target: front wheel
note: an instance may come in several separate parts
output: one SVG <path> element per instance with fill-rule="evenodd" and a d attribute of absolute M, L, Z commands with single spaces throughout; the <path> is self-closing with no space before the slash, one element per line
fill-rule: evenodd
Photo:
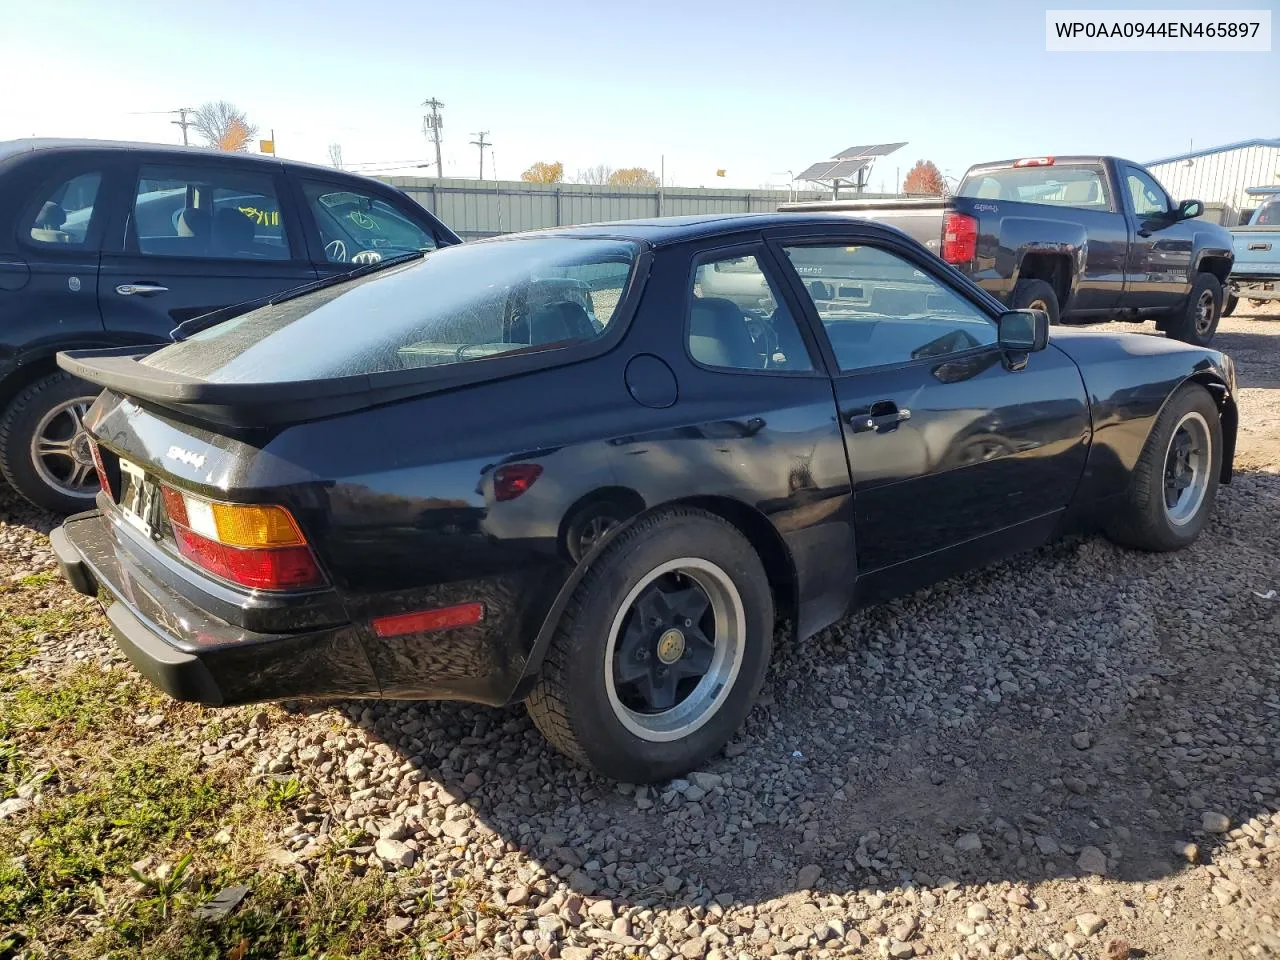
<path fill-rule="evenodd" d="M 1171 338 L 1199 346 L 1206 346 L 1211 342 L 1222 314 L 1223 287 L 1215 275 L 1201 272 L 1196 275 L 1185 307 L 1168 318 L 1164 324 L 1167 335 Z"/>
<path fill-rule="evenodd" d="M 694 769 L 723 746 L 744 721 L 764 679 L 771 651 L 774 614 L 772 591 L 760 559 L 747 539 L 725 520 L 697 509 L 675 508 L 644 518 L 617 535 L 603 550 L 577 588 L 551 640 L 536 686 L 526 704 L 541 733 L 561 752 L 607 776 L 636 783 L 665 781 Z"/>
<path fill-rule="evenodd" d="M 0 469 L 11 486 L 34 505 L 64 515 L 92 508 L 99 486 L 90 439 L 82 421 L 98 394 L 94 387 L 64 372 L 56 372 L 42 377 L 22 390 L 9 405 L 0 421 Z"/>
<path fill-rule="evenodd" d="M 1234 311 L 1238 303 L 1238 295 L 1228 293 L 1225 302 L 1222 312 L 1222 316 L 1230 316 Z"/>
<path fill-rule="evenodd" d="M 1134 471 L 1128 495 L 1104 528 L 1109 538 L 1120 545 L 1160 552 L 1184 548 L 1196 540 L 1206 524 L 1215 499 L 1221 471 L 1223 451 L 1221 423 L 1215 401 L 1205 388 L 1197 384 L 1185 384 L 1169 399 L 1151 431 Z"/>

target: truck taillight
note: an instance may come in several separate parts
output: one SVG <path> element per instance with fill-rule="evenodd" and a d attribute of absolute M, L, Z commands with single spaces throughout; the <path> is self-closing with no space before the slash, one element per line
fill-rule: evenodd
<path fill-rule="evenodd" d="M 111 487 L 99 447 L 95 439 L 89 438 L 89 446 L 95 469 L 102 490 L 106 492 L 109 497 L 114 501 L 114 493 Z"/>
<path fill-rule="evenodd" d="M 1013 167 L 1018 168 L 1048 166 L 1054 165 L 1055 161 L 1055 157 L 1035 157 L 1021 159 L 1014 162 Z"/>
<path fill-rule="evenodd" d="M 322 585 L 325 581 L 305 537 L 286 508 L 274 505 L 234 504 L 212 501 L 165 485 L 163 493 L 169 519 L 180 554 L 190 562 L 219 578 L 254 589 L 273 590 L 300 589 Z"/>
<path fill-rule="evenodd" d="M 950 213 L 945 218 L 943 228 L 942 259 L 951 264 L 967 264 L 976 257 L 978 234 L 978 221 L 974 218 L 962 213 Z"/>

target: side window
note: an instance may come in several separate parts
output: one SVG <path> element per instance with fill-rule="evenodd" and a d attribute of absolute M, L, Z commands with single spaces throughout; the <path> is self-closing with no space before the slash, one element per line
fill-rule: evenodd
<path fill-rule="evenodd" d="M 438 245 L 434 236 L 428 229 L 411 219 L 410 215 L 379 196 L 346 187 L 304 180 L 303 189 L 317 225 L 327 261 L 333 263 L 372 263 L 384 258 L 420 251 L 424 252 L 436 249 Z"/>
<path fill-rule="evenodd" d="M 231 170 L 177 166 L 170 167 L 143 165 L 137 185 L 133 211 L 133 227 L 141 255 L 258 260 L 288 260 L 291 248 L 282 223 L 279 201 L 272 176 Z"/>
<path fill-rule="evenodd" d="M 28 228 L 28 237 L 36 243 L 78 247 L 85 245 L 89 226 L 101 181 L 101 173 L 93 172 L 78 175 L 58 184 L 42 199 Z"/>
<path fill-rule="evenodd" d="M 1168 213 L 1169 209 L 1164 192 L 1150 177 L 1130 167 L 1127 173 L 1126 182 L 1133 209 L 1136 215 L 1142 217 L 1156 216 Z"/>
<path fill-rule="evenodd" d="M 703 260 L 696 268 L 692 287 L 688 334 L 688 349 L 694 360 L 706 366 L 748 370 L 810 371 L 813 366 L 794 317 L 780 298 L 754 255 Z"/>
<path fill-rule="evenodd" d="M 795 246 L 783 248 L 811 298 L 825 329 L 840 368 L 849 371 L 943 356 L 993 344 L 997 341 L 996 325 L 984 312 L 909 261 L 887 251 L 869 246 Z"/>

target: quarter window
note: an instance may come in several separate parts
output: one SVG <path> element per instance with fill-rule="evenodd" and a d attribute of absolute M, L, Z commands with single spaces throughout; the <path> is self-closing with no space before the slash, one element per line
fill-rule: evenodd
<path fill-rule="evenodd" d="M 909 261 L 881 248 L 862 246 L 796 246 L 783 248 L 804 286 L 825 329 L 841 371 L 850 371 L 940 357 L 996 343 L 996 326 L 984 312 Z"/>
<path fill-rule="evenodd" d="M 212 168 L 143 166 L 135 195 L 133 226 L 139 252 L 145 255 L 250 260 L 288 260 L 290 249 L 273 180 L 267 175 Z"/>
<path fill-rule="evenodd" d="M 29 238 L 37 243 L 77 247 L 85 245 L 101 179 L 101 173 L 93 172 L 82 174 L 60 183 L 41 202 L 29 227 Z"/>
<path fill-rule="evenodd" d="M 707 260 L 698 265 L 694 276 L 688 333 L 688 351 L 696 361 L 708 366 L 748 370 L 810 371 L 813 367 L 795 320 L 763 271 L 756 257 L 748 255 Z"/>
<path fill-rule="evenodd" d="M 327 262 L 365 264 L 408 253 L 433 251 L 438 245 L 433 234 L 383 198 L 359 190 L 316 182 L 304 182 L 304 191 L 317 225 Z"/>
<path fill-rule="evenodd" d="M 1167 200 L 1163 190 L 1148 176 L 1132 168 L 1127 174 L 1126 181 L 1132 205 L 1136 215 L 1142 217 L 1160 216 L 1169 212 Z"/>

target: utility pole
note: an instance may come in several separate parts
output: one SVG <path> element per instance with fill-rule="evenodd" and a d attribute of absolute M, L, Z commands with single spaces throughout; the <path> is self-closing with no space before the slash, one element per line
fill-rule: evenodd
<path fill-rule="evenodd" d="M 437 178 L 443 178 L 442 164 L 441 141 L 442 118 L 438 112 L 444 107 L 444 103 L 433 97 L 424 101 L 422 106 L 430 108 L 431 114 L 423 118 L 424 133 L 434 142 L 436 156 Z"/>
<path fill-rule="evenodd" d="M 484 157 L 484 151 L 487 146 L 493 145 L 485 139 L 489 131 L 481 131 L 473 135 L 478 139 L 471 141 L 471 145 L 476 145 L 479 149 L 479 178 L 483 181 Z"/>
<path fill-rule="evenodd" d="M 188 128 L 192 125 L 192 121 L 188 121 L 188 113 L 193 112 L 193 108 L 186 108 L 184 107 L 172 112 L 179 113 L 179 119 L 170 122 L 181 127 L 182 133 L 182 141 L 184 146 L 189 146 L 188 135 Z"/>

